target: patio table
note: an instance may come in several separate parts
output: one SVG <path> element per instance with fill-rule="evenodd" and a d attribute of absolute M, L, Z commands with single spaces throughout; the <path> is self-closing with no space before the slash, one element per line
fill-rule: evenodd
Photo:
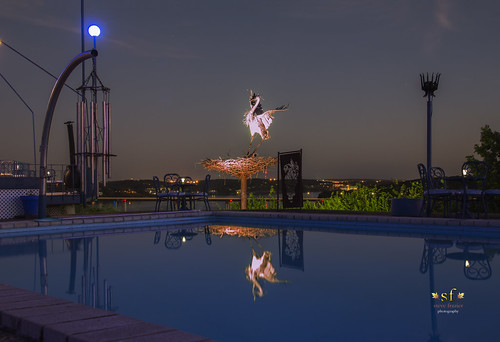
<path fill-rule="evenodd" d="M 467 196 L 464 195 L 467 184 L 463 176 L 446 176 L 445 179 L 448 185 L 450 182 L 457 185 L 451 187 L 453 192 L 452 197 L 455 197 L 456 202 L 462 201 L 460 211 L 458 211 L 459 208 L 457 204 L 457 217 L 466 218 L 471 217 L 471 216 L 467 209 Z"/>
<path fill-rule="evenodd" d="M 185 177 L 179 177 L 178 181 L 176 185 L 178 186 L 179 190 L 180 206 L 179 210 L 189 210 L 192 209 L 187 207 L 187 198 L 191 198 L 191 194 L 186 190 L 189 190 L 194 184 L 194 183 L 191 177 L 187 176 Z"/>

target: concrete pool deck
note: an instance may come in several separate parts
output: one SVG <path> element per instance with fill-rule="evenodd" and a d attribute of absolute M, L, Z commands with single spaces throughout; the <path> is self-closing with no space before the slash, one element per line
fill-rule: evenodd
<path fill-rule="evenodd" d="M 51 297 L 30 291 L 16 288 L 9 285 L 0 283 L 0 327 L 15 331 L 17 335 L 28 337 L 36 341 L 65 342 L 93 342 L 116 341 L 137 341 L 208 342 L 213 340 L 164 326 L 149 323 L 108 311 L 93 308 L 72 302 Z"/>
<path fill-rule="evenodd" d="M 448 234 L 452 232 L 463 234 L 477 234 L 500 241 L 500 219 L 460 219 L 429 217 L 398 217 L 382 215 L 351 215 L 332 213 L 249 211 L 184 211 L 182 212 L 171 212 L 135 213 L 104 215 L 63 217 L 51 220 L 21 220 L 0 222 L 0 242 L 12 236 L 41 236 L 53 234 L 67 234 L 71 231 L 79 232 L 96 230 L 101 231 L 107 226 L 119 227 L 120 231 L 134 231 L 139 223 L 146 227 L 161 223 L 169 222 L 173 230 L 176 224 L 180 225 L 193 222 L 205 223 L 215 219 L 229 222 L 236 217 L 242 220 L 279 220 L 285 222 L 296 222 L 304 226 L 309 221 L 351 225 L 355 230 L 358 226 L 377 224 L 392 226 L 392 230 L 404 232 L 413 231 L 422 231 L 420 227 L 424 226 L 439 233 Z M 0 328 L 8 329 L 20 336 L 27 336 L 39 341 L 63 341 L 67 342 L 100 341 L 209 341 L 209 339 L 163 326 L 148 323 L 133 318 L 67 301 L 46 296 L 0 283 Z"/>

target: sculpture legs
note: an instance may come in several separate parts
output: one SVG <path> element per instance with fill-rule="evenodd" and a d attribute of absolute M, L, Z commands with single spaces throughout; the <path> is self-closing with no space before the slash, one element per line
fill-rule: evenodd
<path fill-rule="evenodd" d="M 254 136 L 251 137 L 251 139 L 248 149 L 246 157 L 248 157 L 253 156 L 264 140 L 265 139 L 262 139 L 255 149 L 254 149 L 252 153 L 250 153 L 251 146 L 254 139 L 255 134 Z"/>

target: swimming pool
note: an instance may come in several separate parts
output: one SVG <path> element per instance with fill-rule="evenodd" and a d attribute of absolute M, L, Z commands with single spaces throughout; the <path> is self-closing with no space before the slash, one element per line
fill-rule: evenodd
<path fill-rule="evenodd" d="M 367 225 L 347 229 L 324 222 L 311 222 L 292 225 L 293 221 L 249 220 L 232 221 L 228 218 L 168 226 L 153 226 L 94 232 L 90 230 L 70 236 L 50 235 L 0 239 L 0 281 L 19 287 L 49 294 L 53 296 L 103 308 L 154 323 L 165 325 L 222 341 L 363 341 L 367 340 L 394 341 L 428 341 L 433 336 L 440 336 L 440 341 L 496 341 L 500 332 L 498 321 L 500 299 L 498 295 L 500 240 L 472 234 L 432 234 L 420 230 L 409 233 L 390 227 Z"/>

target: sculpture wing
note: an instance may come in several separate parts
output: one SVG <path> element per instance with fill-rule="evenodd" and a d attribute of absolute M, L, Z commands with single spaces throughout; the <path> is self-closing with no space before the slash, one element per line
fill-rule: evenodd
<path fill-rule="evenodd" d="M 266 130 L 268 129 L 272 122 L 274 117 L 271 115 L 276 111 L 274 110 L 269 110 L 262 114 L 258 115 L 257 116 L 257 122 L 261 122 L 264 126 Z"/>
<path fill-rule="evenodd" d="M 274 109 L 274 111 L 284 111 L 288 110 L 288 105 L 283 105 L 281 106 L 280 106 Z"/>

